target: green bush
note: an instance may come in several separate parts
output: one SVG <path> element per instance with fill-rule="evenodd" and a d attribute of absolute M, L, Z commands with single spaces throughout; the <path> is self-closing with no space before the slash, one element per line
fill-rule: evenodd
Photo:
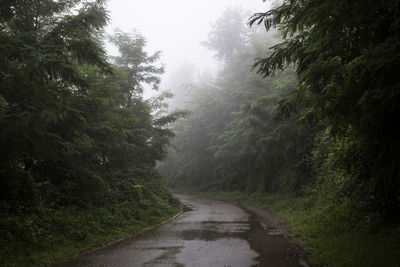
<path fill-rule="evenodd" d="M 100 207 L 91 206 L 85 209 L 75 207 L 59 208 L 41 205 L 35 213 L 1 216 L 0 221 L 1 234 L 0 239 L 0 266 L 46 266 L 66 259 L 76 254 L 136 232 L 148 226 L 161 222 L 179 211 L 180 203 L 170 194 L 165 191 L 162 195 L 149 194 L 147 200 L 137 201 L 132 200 Z"/>

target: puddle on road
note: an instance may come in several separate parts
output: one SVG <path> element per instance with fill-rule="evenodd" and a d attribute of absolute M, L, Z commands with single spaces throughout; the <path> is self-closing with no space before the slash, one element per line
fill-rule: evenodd
<path fill-rule="evenodd" d="M 241 221 L 237 222 L 225 221 L 202 221 L 200 229 L 181 230 L 179 236 L 185 240 L 192 240 L 215 241 L 219 239 L 230 238 L 244 240 L 250 244 L 250 248 L 258 253 L 260 255 L 256 258 L 259 263 L 254 265 L 255 266 L 293 267 L 299 267 L 303 266 L 299 262 L 299 253 L 298 248 L 282 235 L 269 234 L 267 230 L 255 218 L 252 214 L 246 222 Z"/>
<path fill-rule="evenodd" d="M 114 245 L 81 257 L 63 266 L 95 267 L 100 266 L 174 266 L 178 267 L 187 266 L 229 266 L 233 267 L 252 266 L 292 267 L 299 266 L 293 259 L 289 242 L 281 236 L 270 236 L 260 224 L 241 209 L 226 203 L 203 199 L 193 199 L 185 209 L 187 212 L 174 221 L 133 238 L 125 240 Z"/>
<path fill-rule="evenodd" d="M 259 253 L 261 255 L 256 259 L 260 262 L 256 266 L 291 267 L 301 267 L 298 256 L 298 250 L 296 246 L 290 243 L 291 242 L 281 235 L 270 235 L 259 222 L 255 220 L 253 215 L 250 220 L 251 230 L 250 228 L 248 240 L 251 248 Z"/>
<path fill-rule="evenodd" d="M 151 249 L 164 250 L 165 252 L 159 256 L 154 259 L 147 262 L 143 263 L 143 266 L 166 266 L 183 267 L 186 265 L 176 262 L 176 255 L 182 251 L 183 247 L 181 246 L 170 246 L 168 247 L 152 248 L 148 248 L 146 249 Z"/>

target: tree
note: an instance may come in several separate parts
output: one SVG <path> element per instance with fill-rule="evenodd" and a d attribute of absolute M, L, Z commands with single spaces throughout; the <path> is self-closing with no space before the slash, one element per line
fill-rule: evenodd
<path fill-rule="evenodd" d="M 67 162 L 74 157 L 74 142 L 80 139 L 79 130 L 83 118 L 82 112 L 72 107 L 70 100 L 84 93 L 88 86 L 87 81 L 78 66 L 86 63 L 93 66 L 106 75 L 112 70 L 107 63 L 99 40 L 102 28 L 108 21 L 103 1 L 25 1 L 8 1 L 2 4 L 0 11 L 0 37 L 1 41 L 0 54 L 0 93 L 2 101 L 0 152 L 2 198 L 10 201 L 15 204 L 17 199 L 26 199 L 30 195 L 37 195 L 39 183 L 51 181 L 57 184 L 63 183 L 72 174 L 59 163 Z M 78 8 L 77 12 L 72 11 L 73 6 Z"/>
<path fill-rule="evenodd" d="M 116 65 L 126 76 L 124 82 L 126 83 L 121 86 L 121 90 L 126 94 L 126 105 L 131 107 L 132 97 L 139 96 L 143 91 L 143 84 L 147 84 L 152 86 L 152 89 L 157 90 L 160 82 L 160 75 L 164 73 L 164 68 L 161 66 L 156 66 L 155 64 L 159 59 L 162 51 L 158 51 L 151 55 L 149 55 L 143 50 L 146 44 L 146 40 L 140 33 L 136 31 L 132 34 L 127 34 L 118 30 L 109 38 L 112 43 L 117 46 L 120 54 L 120 56 L 113 58 Z"/>
<path fill-rule="evenodd" d="M 245 27 L 246 25 L 244 17 L 244 12 L 238 8 L 227 8 L 224 13 L 212 26 L 213 29 L 210 32 L 207 41 L 203 43 L 206 47 L 216 52 L 215 57 L 221 60 L 229 60 L 233 56 L 239 53 L 243 52 L 246 45 L 246 37 L 247 33 Z"/>
<path fill-rule="evenodd" d="M 141 95 L 143 86 L 148 83 L 157 89 L 163 68 L 154 65 L 158 60 L 160 53 L 148 56 L 144 50 L 145 40 L 139 33 L 132 36 L 118 31 L 112 39 L 120 48 L 121 56 L 114 58 L 115 64 L 108 62 L 102 47 L 102 29 L 108 21 L 103 1 L 71 1 L 10 1 L 1 8 L 1 55 L 0 122 L 1 196 L 1 200 L 7 202 L 11 211 L 15 205 L 34 207 L 37 201 L 54 202 L 58 205 L 76 205 L 84 207 L 91 203 L 98 205 L 130 199 L 134 196 L 133 185 L 142 184 L 157 177 L 154 171 L 155 162 L 164 156 L 171 132 L 167 127 L 168 123 L 177 119 L 182 113 L 163 113 L 163 97 L 152 102 L 143 100 Z"/>
<path fill-rule="evenodd" d="M 264 23 L 267 29 L 278 27 L 282 30 L 284 41 L 274 47 L 272 55 L 258 60 L 255 65 L 259 73 L 268 75 L 290 63 L 294 63 L 299 79 L 299 85 L 296 91 L 281 104 L 283 111 L 294 111 L 300 104 L 306 106 L 301 116 L 304 121 L 319 122 L 327 128 L 328 139 L 324 139 L 332 149 L 333 156 L 325 159 L 340 173 L 344 173 L 349 178 L 343 188 L 354 201 L 354 205 L 370 212 L 379 212 L 388 218 L 400 211 L 400 203 L 398 198 L 400 187 L 400 158 L 398 152 L 400 147 L 398 118 L 400 114 L 400 90 L 398 81 L 400 60 L 398 51 L 400 46 L 398 16 L 399 5 L 398 1 L 372 1 L 368 0 L 352 1 L 306 0 L 308 1 L 283 1 L 282 5 L 264 13 L 255 14 L 251 20 L 251 24 Z"/>

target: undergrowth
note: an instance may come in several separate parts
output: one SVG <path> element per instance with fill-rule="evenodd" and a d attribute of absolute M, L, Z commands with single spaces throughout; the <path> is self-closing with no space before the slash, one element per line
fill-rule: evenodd
<path fill-rule="evenodd" d="M 130 201 L 99 207 L 89 207 L 85 209 L 80 209 L 76 207 L 70 207 L 62 209 L 48 206 L 38 208 L 34 213 L 28 214 L 8 215 L 0 218 L 1 235 L 0 240 L 0 266 L 47 266 L 61 262 L 73 256 L 117 239 L 137 232 L 149 226 L 159 223 L 177 213 L 180 207 L 179 201 L 169 194 L 158 196 L 153 194 L 150 199 L 144 199 L 140 201 Z"/>

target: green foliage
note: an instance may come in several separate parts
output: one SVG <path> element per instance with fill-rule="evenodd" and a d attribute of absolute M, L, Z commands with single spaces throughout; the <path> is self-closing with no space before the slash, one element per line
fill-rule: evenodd
<path fill-rule="evenodd" d="M 159 75 L 165 72 L 163 66 L 156 66 L 155 64 L 160 59 L 161 51 L 157 51 L 152 55 L 147 55 L 144 49 L 146 42 L 145 38 L 137 31 L 130 35 L 117 30 L 109 39 L 112 43 L 118 47 L 120 56 L 112 58 L 116 65 L 125 76 L 121 85 L 121 90 L 126 97 L 126 105 L 130 106 L 133 98 L 139 96 L 143 91 L 143 83 L 146 84 L 151 85 L 153 89 L 158 89 L 158 86 L 161 81 Z"/>
<path fill-rule="evenodd" d="M 57 207 L 39 207 L 36 213 L 31 214 L 2 216 L 0 220 L 1 234 L 0 243 L 1 247 L 0 266 L 47 266 L 67 259 L 77 254 L 82 253 L 94 247 L 101 246 L 108 242 L 137 233 L 147 227 L 158 223 L 177 213 L 180 207 L 178 201 L 165 191 L 152 192 L 148 184 L 142 188 L 147 192 L 145 196 L 139 200 L 108 204 L 101 207 L 92 207 L 84 210 L 71 207 L 61 209 Z"/>
<path fill-rule="evenodd" d="M 283 42 L 275 46 L 272 55 L 260 59 L 254 64 L 260 74 L 268 75 L 290 63 L 294 63 L 299 79 L 299 85 L 292 95 L 282 102 L 282 107 L 292 107 L 285 111 L 299 110 L 302 120 L 327 127 L 332 143 L 326 165 L 333 161 L 338 181 L 343 175 L 348 177 L 345 187 L 352 187 L 349 191 L 358 192 L 348 194 L 356 204 L 367 208 L 367 212 L 379 212 L 388 219 L 398 217 L 400 209 L 399 195 L 400 191 L 400 160 L 398 151 L 400 147 L 398 118 L 400 113 L 399 107 L 400 93 L 398 80 L 399 72 L 399 17 L 397 12 L 400 4 L 396 1 L 343 1 L 310 0 L 306 1 L 284 1 L 282 5 L 267 12 L 255 14 L 250 21 L 251 24 L 264 23 L 267 29 L 279 26 L 283 35 Z"/>
<path fill-rule="evenodd" d="M 162 195 L 166 193 L 159 175 L 154 168 L 156 162 L 164 157 L 169 140 L 174 135 L 167 125 L 185 114 L 179 111 L 169 113 L 164 102 L 168 95 L 163 95 L 156 99 L 143 100 L 142 89 L 147 84 L 157 89 L 163 69 L 157 66 L 160 53 L 148 56 L 145 50 L 145 38 L 139 34 L 129 35 L 119 31 L 110 39 L 119 47 L 120 55 L 108 60 L 102 47 L 104 27 L 108 20 L 104 1 L 67 0 L 63 1 L 33 1 L 23 0 L 3 2 L 0 11 L 0 204 L 3 255 L 17 255 L 26 248 L 31 249 L 48 241 L 53 243 L 52 234 L 57 234 L 60 242 L 69 236 L 83 242 L 90 232 L 90 225 L 85 228 L 83 215 L 113 207 L 128 213 L 140 211 L 160 201 L 154 194 Z M 105 210 L 105 217 L 112 217 L 104 231 L 109 231 L 112 226 L 135 225 L 130 216 L 123 218 Z M 167 214 L 138 214 L 135 219 L 149 223 Z M 74 229 L 57 229 L 59 219 L 66 219 L 66 224 L 59 227 L 73 227 Z M 37 251 L 44 251 L 52 247 L 46 245 Z M 49 221 L 40 222 L 42 217 L 49 217 Z M 97 216 L 93 222 L 103 222 Z M 12 259 L 7 260 L 12 265 Z"/>

